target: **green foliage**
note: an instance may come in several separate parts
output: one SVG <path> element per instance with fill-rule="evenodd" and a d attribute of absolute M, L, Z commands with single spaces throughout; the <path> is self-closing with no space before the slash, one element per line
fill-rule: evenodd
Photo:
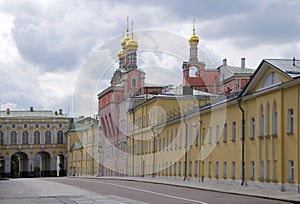
<path fill-rule="evenodd" d="M 19 158 L 18 156 L 14 154 L 13 156 L 12 154 L 11 161 L 11 176 L 14 178 L 18 178 L 19 176 Z"/>

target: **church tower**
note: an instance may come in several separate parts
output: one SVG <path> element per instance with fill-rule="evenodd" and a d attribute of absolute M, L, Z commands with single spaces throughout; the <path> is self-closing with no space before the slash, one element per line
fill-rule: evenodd
<path fill-rule="evenodd" d="M 126 66 L 127 70 L 137 69 L 137 56 L 138 42 L 134 39 L 133 30 L 133 22 L 132 20 L 132 25 L 131 38 L 126 44 Z"/>
<path fill-rule="evenodd" d="M 190 50 L 190 54 L 189 61 L 187 62 L 183 62 L 182 66 L 183 72 L 183 95 L 192 95 L 194 90 L 199 91 L 212 93 L 216 93 L 218 86 L 217 88 L 219 81 L 219 73 L 217 69 L 205 69 L 206 65 L 204 61 L 199 61 L 198 56 L 198 50 L 199 38 L 196 34 L 195 24 L 195 20 L 193 20 L 193 26 L 192 35 L 189 39 Z"/>
<path fill-rule="evenodd" d="M 197 54 L 198 52 L 198 46 L 199 38 L 195 33 L 195 20 L 193 20 L 193 30 L 192 35 L 189 40 L 190 48 L 190 56 L 189 61 L 192 62 L 197 62 L 198 60 Z"/>

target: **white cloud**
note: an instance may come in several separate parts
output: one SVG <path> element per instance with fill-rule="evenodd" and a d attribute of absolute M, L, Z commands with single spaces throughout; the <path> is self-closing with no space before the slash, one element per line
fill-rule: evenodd
<path fill-rule="evenodd" d="M 192 28 L 192 19 L 196 18 L 196 31 L 200 38 L 199 48 L 200 52 L 199 59 L 206 61 L 211 60 L 213 65 L 208 67 L 220 65 L 223 58 L 227 58 L 229 63 L 233 65 L 240 65 L 240 57 L 246 57 L 248 67 L 256 68 L 262 58 L 283 58 L 300 57 L 300 17 L 299 12 L 300 2 L 291 0 L 265 1 L 239 1 L 235 0 L 221 1 L 192 0 L 188 3 L 176 0 L 171 3 L 167 1 L 84 1 L 65 0 L 67 1 L 50 0 L 46 1 L 30 0 L 19 1 L 15 0 L 0 1 L 0 48 L 0 79 L 1 99 L 3 104 L 10 103 L 16 104 L 15 108 L 26 109 L 31 106 L 46 109 L 66 108 L 72 105 L 72 93 L 77 91 L 82 76 L 79 70 L 85 67 L 91 68 L 90 72 L 84 74 L 84 82 L 90 79 L 91 83 L 83 84 L 79 90 L 89 90 L 88 94 L 92 99 L 94 105 L 97 92 L 108 86 L 114 70 L 108 62 L 113 62 L 117 59 L 116 54 L 120 47 L 121 34 L 125 29 L 125 19 L 127 15 L 134 20 L 135 37 L 139 42 L 141 51 L 139 56 L 140 64 L 147 72 L 145 81 L 166 84 L 166 80 L 150 69 L 155 67 L 164 72 L 169 71 L 180 76 L 181 72 L 181 60 L 188 60 L 189 54 L 188 38 L 190 37 Z M 100 55 L 94 55 L 101 44 L 110 51 L 108 61 L 103 61 Z M 146 29 L 157 29 L 154 33 L 137 32 Z M 154 54 L 158 50 L 165 54 Z M 165 31 L 171 32 L 171 37 Z M 95 56 L 91 60 L 91 53 Z"/>

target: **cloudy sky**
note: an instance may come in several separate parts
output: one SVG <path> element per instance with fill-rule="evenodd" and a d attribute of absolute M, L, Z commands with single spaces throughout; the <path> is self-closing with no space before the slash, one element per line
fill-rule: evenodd
<path fill-rule="evenodd" d="M 240 57 L 246 57 L 246 66 L 255 69 L 263 58 L 300 58 L 300 1 L 294 0 L 273 0 L 251 1 L 229 0 L 224 1 L 210 0 L 139 1 L 129 0 L 125 1 L 69 0 L 37 0 L 33 1 L 21 0 L 0 0 L 0 97 L 1 111 L 7 108 L 16 109 L 29 109 L 30 105 L 37 109 L 44 109 L 57 110 L 61 108 L 72 116 L 74 103 L 74 92 L 80 92 L 83 98 L 88 89 L 94 94 L 92 103 L 96 102 L 97 94 L 107 86 L 115 68 L 117 58 L 116 53 L 120 47 L 119 43 L 126 24 L 126 16 L 134 20 L 134 29 L 140 45 L 139 63 L 146 72 L 146 81 L 150 83 L 176 83 L 170 79 L 166 82 L 165 78 L 160 76 L 167 70 L 177 74 L 180 84 L 181 61 L 188 58 L 188 48 L 187 40 L 191 34 L 193 17 L 196 21 L 196 31 L 200 39 L 199 50 L 203 52 L 210 61 L 209 66 L 217 66 L 221 64 L 223 58 L 227 58 L 229 65 L 240 66 Z M 153 52 L 148 49 L 151 43 L 157 43 L 163 51 L 158 55 Z M 96 64 L 99 69 L 89 69 Z M 165 40 L 173 38 L 170 43 Z M 87 115 L 92 112 L 82 112 Z"/>

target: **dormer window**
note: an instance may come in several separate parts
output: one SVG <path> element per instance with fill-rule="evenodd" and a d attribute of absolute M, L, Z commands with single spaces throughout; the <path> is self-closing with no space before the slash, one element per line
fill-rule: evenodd
<path fill-rule="evenodd" d="M 277 73 L 273 72 L 269 73 L 264 79 L 261 87 L 261 89 L 265 89 L 276 85 L 281 83 L 281 82 Z"/>

